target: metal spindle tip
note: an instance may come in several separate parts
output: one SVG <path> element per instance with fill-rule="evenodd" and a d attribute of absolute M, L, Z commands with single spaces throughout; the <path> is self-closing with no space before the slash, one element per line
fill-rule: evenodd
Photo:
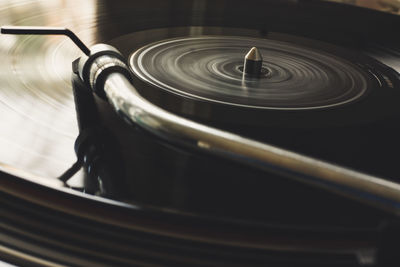
<path fill-rule="evenodd" d="M 248 53 L 246 54 L 245 59 L 255 61 L 262 61 L 263 59 L 260 52 L 259 51 L 256 47 L 252 47 Z"/>
<path fill-rule="evenodd" d="M 262 62 L 263 60 L 261 54 L 257 48 L 256 47 L 252 47 L 249 52 L 245 55 L 244 62 L 244 66 L 243 70 L 244 74 L 252 76 L 257 77 L 261 74 L 262 68 Z"/>

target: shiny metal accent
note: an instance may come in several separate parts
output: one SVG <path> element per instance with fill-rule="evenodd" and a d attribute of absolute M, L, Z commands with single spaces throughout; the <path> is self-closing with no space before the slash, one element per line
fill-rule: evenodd
<path fill-rule="evenodd" d="M 263 59 L 260 52 L 259 51 L 256 47 L 252 47 L 249 52 L 245 55 L 244 61 L 244 65 L 243 70 L 244 74 L 252 75 L 258 77 L 261 73 L 262 67 L 262 63 Z"/>
<path fill-rule="evenodd" d="M 94 64 L 92 64 L 91 60 L 98 60 L 98 57 L 111 54 L 114 55 L 113 59 L 111 60 L 117 60 L 119 56 L 120 57 L 122 58 L 122 56 L 118 50 L 117 50 L 112 46 L 105 44 L 100 43 L 90 47 L 90 51 L 91 51 L 90 55 L 82 56 L 82 58 L 79 62 L 78 71 L 79 69 L 79 76 L 80 76 L 82 80 L 89 81 L 89 82 L 93 87 L 93 79 L 88 76 L 94 75 L 93 74 L 94 71 L 90 70 L 95 66 L 102 65 L 101 63 L 97 62 Z M 84 67 L 85 64 L 88 68 Z M 89 59 L 90 61 L 87 60 Z"/>
<path fill-rule="evenodd" d="M 400 185 L 377 177 L 365 174 L 279 148 L 191 121 L 168 112 L 154 105 L 142 97 L 126 77 L 120 73 L 112 73 L 106 79 L 104 89 L 108 99 L 118 112 L 122 113 L 134 123 L 161 138 L 168 141 L 205 151 L 270 172 L 277 173 L 305 183 L 317 186 L 369 204 L 394 213 L 400 216 Z"/>
<path fill-rule="evenodd" d="M 246 60 L 261 61 L 263 60 L 262 56 L 258 49 L 256 48 L 258 47 L 252 47 L 246 55 L 245 58 Z"/>
<path fill-rule="evenodd" d="M 0 41 L 2 63 L 0 67 L 1 78 L 0 87 L 0 110 L 2 125 L 1 130 L 0 147 L 8 148 L 0 150 L 0 162 L 7 164 L 43 177 L 56 177 L 75 162 L 76 156 L 72 148 L 78 131 L 70 81 L 72 61 L 81 55 L 81 51 L 70 41 L 63 37 L 47 35 L 46 36 L 2 35 Z M 188 1 L 187 10 L 183 5 L 179 9 L 168 1 L 154 1 L 139 3 L 135 1 L 79 1 L 75 0 L 65 1 L 44 0 L 40 1 L 20 0 L 22 1 L 0 1 L 1 25 L 41 25 L 53 27 L 66 27 L 72 30 L 87 46 L 108 40 L 127 56 L 132 52 L 134 47 L 138 47 L 167 38 L 195 35 L 226 35 L 249 36 L 257 38 L 266 38 L 258 30 L 249 28 L 229 28 L 237 26 L 236 18 L 225 14 L 235 13 L 233 5 L 229 10 L 220 8 L 223 1 L 208 1 L 206 8 L 214 12 L 206 12 L 201 1 Z M 397 50 L 384 50 L 386 45 L 382 43 L 382 47 L 371 47 L 374 57 L 379 56 L 378 60 L 400 72 L 400 67 Z M 195 27 L 165 28 L 178 14 L 182 15 L 182 25 L 199 25 Z M 205 23 L 213 18 L 219 18 L 214 27 L 204 27 Z M 163 6 L 155 16 L 150 6 Z M 127 22 L 126 27 L 118 27 L 119 21 Z M 366 5 L 366 1 L 357 1 L 357 6 Z M 69 183 L 80 184 L 78 178 Z M 265 13 L 255 9 L 253 13 Z M 144 29 L 153 29 L 150 31 L 141 31 Z M 272 9 L 266 11 L 270 15 Z M 265 61 L 268 55 L 264 54 Z M 240 60 L 243 64 L 243 55 Z M 149 18 L 143 21 L 143 17 Z M 114 31 L 118 28 L 118 34 Z"/>

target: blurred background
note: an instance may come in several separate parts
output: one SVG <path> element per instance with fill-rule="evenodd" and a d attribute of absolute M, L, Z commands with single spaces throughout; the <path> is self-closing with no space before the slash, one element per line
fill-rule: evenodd
<path fill-rule="evenodd" d="M 25 170 L 42 177 L 57 177 L 77 159 L 73 147 L 75 139 L 78 134 L 74 103 L 70 85 L 71 73 L 71 62 L 82 54 L 78 48 L 67 38 L 60 36 L 26 36 L 0 35 L 0 56 L 2 60 L 0 67 L 0 120 L 3 124 L 0 128 L 0 168 L 2 164 Z M 219 16 L 217 12 L 205 10 L 201 0 L 184 1 L 123 1 L 101 0 L 0 0 L 0 25 L 44 25 L 70 28 L 89 46 L 99 42 L 107 42 L 113 37 L 129 33 L 134 21 L 141 20 L 136 26 L 140 28 L 151 27 L 172 16 L 172 9 L 186 8 L 193 3 L 193 14 L 199 14 L 203 12 L 209 16 Z M 364 7 L 400 15 L 400 0 L 320 0 L 337 2 Z M 353 13 L 345 15 L 339 22 L 363 27 L 370 33 L 382 29 L 373 21 L 367 26 L 359 23 Z M 117 7 L 131 5 L 135 5 L 135 16 L 126 8 L 121 11 Z M 219 1 L 231 6 L 242 1 Z M 307 4 L 307 1 L 286 0 L 291 3 Z M 221 19 L 228 19 L 227 12 L 221 12 Z M 182 7 L 176 6 L 178 2 L 187 2 Z M 145 10 L 152 9 L 152 14 L 140 11 Z M 391 52 L 389 59 L 398 58 L 393 56 L 395 52 Z M 170 24 L 180 22 L 177 17 Z M 398 59 L 393 62 L 398 67 Z M 103 35 L 98 34 L 101 27 Z M 160 3 L 153 7 L 154 2 Z M 311 20 L 308 25 L 314 25 Z M 200 19 L 194 22 L 201 23 Z M 330 31 L 329 38 L 333 36 Z"/>
<path fill-rule="evenodd" d="M 369 8 L 376 9 L 382 11 L 398 14 L 400 14 L 400 0 L 331 0 L 329 1 L 343 3 L 355 5 Z"/>

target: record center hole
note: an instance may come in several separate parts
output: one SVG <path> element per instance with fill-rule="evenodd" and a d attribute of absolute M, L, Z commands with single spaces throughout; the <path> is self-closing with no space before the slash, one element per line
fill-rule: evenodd
<path fill-rule="evenodd" d="M 259 74 L 258 78 L 265 78 L 269 77 L 271 72 L 268 68 L 262 67 L 261 69 L 260 76 Z M 237 69 L 238 70 L 243 73 L 244 66 L 242 65 L 243 66 L 238 66 Z M 256 77 L 253 75 L 248 75 L 251 77 Z"/>

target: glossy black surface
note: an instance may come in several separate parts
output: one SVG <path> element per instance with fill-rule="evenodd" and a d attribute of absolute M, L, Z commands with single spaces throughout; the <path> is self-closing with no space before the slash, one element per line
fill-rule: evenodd
<path fill-rule="evenodd" d="M 251 31 L 250 36 L 264 36 L 271 32 L 277 32 L 316 39 L 368 52 L 395 69 L 399 70 L 397 46 L 399 39 L 396 28 L 399 22 L 397 16 L 365 9 L 318 1 L 255 1 L 250 4 L 239 1 L 155 1 L 143 2 L 122 1 L 117 4 L 107 1 L 84 1 L 86 3 L 49 1 L 25 1 L 13 3 L 7 1 L 1 3 L 1 25 L 33 25 L 71 28 L 88 46 L 100 42 L 110 43 L 120 48 L 127 58 L 137 47 L 126 46 L 125 36 L 134 34 L 135 40 L 142 46 L 155 41 L 176 36 L 173 29 L 164 35 L 150 34 L 145 35 L 137 32 L 151 29 L 192 26 L 201 26 L 200 28 L 191 28 L 191 32 L 184 31 L 178 35 L 203 34 L 201 27 L 216 27 L 214 34 L 225 31 L 226 27 L 240 28 L 244 31 L 237 34 L 249 36 L 246 32 Z M 70 80 L 71 71 L 70 64 L 81 53 L 70 40 L 62 37 L 46 36 L 2 36 L 0 40 L 3 58 L 0 95 L 3 120 L 6 126 L 2 128 L 0 144 L 9 149 L 0 151 L 0 161 L 45 177 L 57 177 L 76 160 L 72 147 L 78 131 L 76 126 Z M 340 116 L 338 120 L 343 120 L 347 116 Z M 22 124 L 25 131 L 19 131 Z M 335 120 L 329 116 L 329 121 Z"/>
<path fill-rule="evenodd" d="M 311 109 L 322 109 L 351 103 L 364 96 L 370 90 L 365 73 L 349 60 L 341 60 L 337 55 L 333 56 L 325 53 L 321 50 L 315 50 L 288 42 L 281 42 L 267 38 L 250 38 L 235 36 L 204 35 L 199 37 L 191 37 L 163 40 L 159 42 L 150 44 L 137 51 L 130 57 L 129 62 L 134 74 L 160 90 L 166 90 L 184 97 L 206 102 L 211 102 L 227 105 L 232 109 L 238 106 L 247 108 L 292 110 Z M 244 54 L 252 47 L 256 47 L 264 57 L 263 67 L 265 74 L 256 78 L 243 75 Z M 197 109 L 194 102 L 192 108 Z"/>
<path fill-rule="evenodd" d="M 238 264 L 250 260 L 255 264 L 288 265 L 286 251 L 292 251 L 290 258 L 303 259 L 289 264 L 320 266 L 325 261 L 354 266 L 361 265 L 360 250 L 371 265 L 376 264 L 381 224 L 393 218 L 375 209 L 305 186 L 218 159 L 156 142 L 151 138 L 120 121 L 106 104 L 96 100 L 103 123 L 117 139 L 123 161 L 126 194 L 118 197 L 125 203 L 109 201 L 72 191 L 60 191 L 25 180 L 5 174 L 0 181 L 3 203 L 2 244 L 12 246 L 26 253 L 66 264 L 84 263 L 99 264 L 98 255 L 104 264 L 138 263 L 147 262 L 162 264 L 172 256 L 154 251 L 173 251 L 174 262 L 185 264 L 201 259 L 206 264 L 230 262 L 233 256 Z M 125 46 L 133 35 L 141 46 L 158 40 L 176 36 L 174 30 L 160 36 L 135 33 L 153 29 L 195 26 L 192 32 L 182 31 L 183 35 L 202 34 L 201 27 L 208 26 L 223 31 L 227 28 L 243 28 L 243 35 L 252 30 L 251 36 L 272 33 L 296 35 L 330 43 L 372 55 L 394 69 L 387 70 L 391 81 L 398 79 L 398 33 L 399 17 L 373 11 L 317 1 L 250 1 L 195 1 L 154 1 L 143 2 L 123 1 L 48 2 L 5 3 L 1 18 L 5 24 L 60 26 L 71 28 L 87 45 L 104 42 L 114 45 L 127 56 L 139 47 Z M 78 133 L 70 88 L 71 61 L 80 55 L 71 42 L 59 37 L 1 37 L 4 60 L 1 82 L 2 115 L 10 126 L 2 129 L 1 144 L 8 149 L 2 151 L 0 160 L 44 176 L 57 176 L 74 161 L 73 142 Z M 398 177 L 397 160 L 391 155 L 398 150 L 396 115 L 376 118 L 382 109 L 388 111 L 398 99 L 393 97 L 387 105 L 372 108 L 366 121 L 343 125 L 342 120 L 352 121 L 365 113 L 355 110 L 347 116 L 329 117 L 329 127 L 299 127 L 285 126 L 285 118 L 277 120 L 281 125 L 262 129 L 229 123 L 218 126 L 246 135 L 356 168 L 394 178 Z M 83 240 L 62 228 L 48 226 L 48 222 L 63 225 L 84 234 Z M 204 250 L 210 243 L 224 245 L 216 254 L 208 249 Z M 121 245 L 119 251 L 101 242 L 105 240 Z M 181 247 L 190 247 L 190 260 L 179 258 L 189 252 Z M 149 243 L 149 233 L 153 235 L 147 252 L 142 249 Z M 63 254 L 65 258 L 55 257 L 53 253 Z M 320 113 L 321 123 L 327 113 Z M 146 233 L 142 240 L 140 230 Z M 28 216 L 31 220 L 19 221 Z M 302 121 L 296 117 L 290 121 Z M 376 123 L 366 124 L 371 119 Z"/>

